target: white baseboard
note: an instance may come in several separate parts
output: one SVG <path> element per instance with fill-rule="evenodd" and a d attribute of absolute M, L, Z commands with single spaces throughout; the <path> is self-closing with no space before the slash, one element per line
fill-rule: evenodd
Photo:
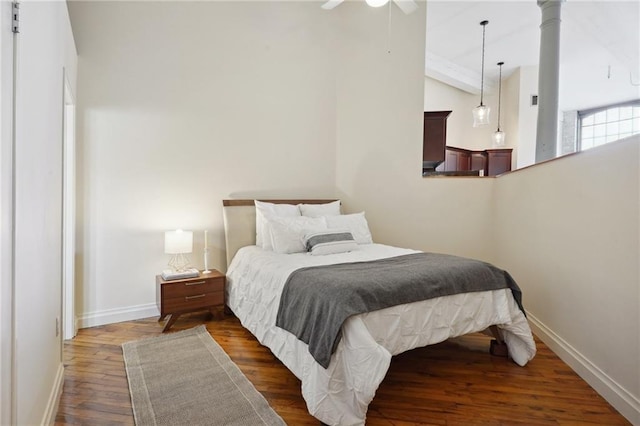
<path fill-rule="evenodd" d="M 152 303 L 153 304 L 138 305 L 122 308 L 112 309 L 87 313 L 79 315 L 77 319 L 77 329 L 97 326 L 114 323 L 158 316 L 159 312 L 156 304 Z"/>
<path fill-rule="evenodd" d="M 41 424 L 44 425 L 53 425 L 58 411 L 59 403 L 62 393 L 64 381 L 64 367 L 63 363 L 60 363 L 58 369 L 54 383 L 52 388 L 50 394 Z"/>
<path fill-rule="evenodd" d="M 629 392 L 577 350 L 546 326 L 533 315 L 527 311 L 527 317 L 530 322 L 532 330 L 543 342 L 606 400 L 628 420 L 634 425 L 640 425 L 640 399 Z"/>

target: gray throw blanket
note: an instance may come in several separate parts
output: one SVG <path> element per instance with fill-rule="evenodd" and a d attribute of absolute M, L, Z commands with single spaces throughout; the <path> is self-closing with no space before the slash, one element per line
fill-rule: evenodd
<path fill-rule="evenodd" d="M 518 305 L 523 312 L 520 289 L 508 273 L 486 262 L 443 254 L 425 253 L 417 253 L 378 260 L 301 268 L 291 273 L 284 286 L 277 316 L 276 325 L 296 335 L 298 339 L 308 344 L 310 353 L 319 364 L 328 369 L 332 354 L 340 341 L 342 324 L 350 316 L 402 304 L 455 294 L 510 288 Z"/>

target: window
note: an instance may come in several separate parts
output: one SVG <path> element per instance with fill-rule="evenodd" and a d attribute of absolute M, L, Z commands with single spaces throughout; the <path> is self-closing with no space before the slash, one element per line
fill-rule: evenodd
<path fill-rule="evenodd" d="M 640 133 L 640 100 L 627 103 L 614 105 L 601 108 L 578 112 L 578 150 L 584 150 L 631 136 Z"/>

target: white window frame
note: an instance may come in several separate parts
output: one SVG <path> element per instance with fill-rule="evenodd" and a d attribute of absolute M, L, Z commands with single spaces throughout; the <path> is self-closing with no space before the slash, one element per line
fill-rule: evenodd
<path fill-rule="evenodd" d="M 599 146 L 637 134 L 640 134 L 640 99 L 614 104 L 582 111 L 578 111 L 577 140 L 576 149 L 580 151 Z M 583 143 L 583 132 L 587 126 L 593 127 L 588 138 L 594 142 L 585 147 Z M 631 107 L 631 116 L 620 119 L 620 108 Z M 620 126 L 621 122 L 630 127 L 630 132 L 620 131 Z M 593 116 L 593 124 L 584 124 L 583 120 L 587 120 Z M 596 136 L 596 127 L 603 130 L 600 131 L 601 135 Z M 597 144 L 595 139 L 601 139 Z"/>

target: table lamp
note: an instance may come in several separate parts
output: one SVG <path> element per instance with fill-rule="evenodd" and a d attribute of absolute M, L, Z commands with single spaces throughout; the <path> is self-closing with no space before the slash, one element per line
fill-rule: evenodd
<path fill-rule="evenodd" d="M 193 231 L 184 231 L 181 229 L 165 232 L 165 253 L 172 255 L 168 264 L 173 272 L 181 272 L 188 268 L 190 262 L 186 254 L 191 253 L 193 248 Z"/>

